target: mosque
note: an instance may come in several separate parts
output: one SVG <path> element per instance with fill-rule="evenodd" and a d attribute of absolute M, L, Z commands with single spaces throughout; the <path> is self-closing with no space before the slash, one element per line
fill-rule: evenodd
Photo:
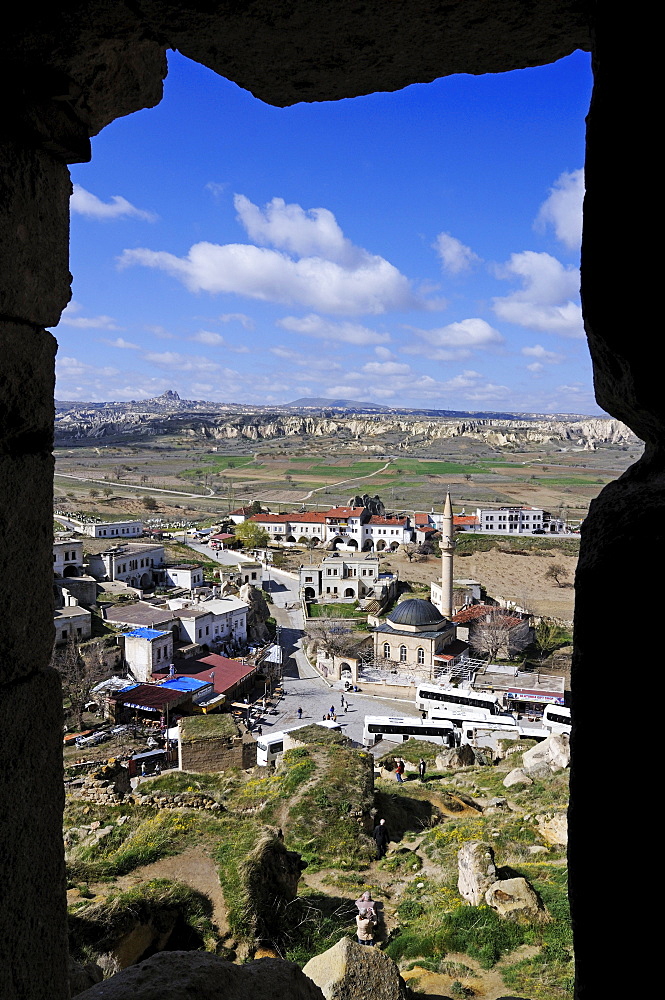
<path fill-rule="evenodd" d="M 383 663 L 399 672 L 401 664 L 405 672 L 428 680 L 434 678 L 436 669 L 454 664 L 468 649 L 468 644 L 457 639 L 456 627 L 452 620 L 453 614 L 453 570 L 454 544 L 453 512 L 449 491 L 444 504 L 441 546 L 442 558 L 441 581 L 432 584 L 432 595 L 438 602 L 415 598 L 399 602 L 384 622 L 373 629 L 375 665 L 380 667 Z"/>

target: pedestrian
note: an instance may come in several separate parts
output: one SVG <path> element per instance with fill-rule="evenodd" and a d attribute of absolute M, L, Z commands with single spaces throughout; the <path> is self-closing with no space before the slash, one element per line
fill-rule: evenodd
<path fill-rule="evenodd" d="M 330 714 L 331 718 L 333 716 L 335 712 L 335 708 L 333 704 L 330 709 Z"/>
<path fill-rule="evenodd" d="M 420 757 L 418 768 L 420 781 L 424 783 L 426 771 L 426 763 L 424 759 Z"/>
<path fill-rule="evenodd" d="M 404 761 L 400 758 L 398 758 L 396 764 L 396 779 L 397 783 L 403 784 L 403 780 L 402 776 L 405 770 L 405 765 Z"/>
<path fill-rule="evenodd" d="M 378 857 L 379 860 L 385 856 L 390 838 L 389 832 L 384 818 L 383 817 L 375 827 L 373 833 L 373 838 L 375 841 L 377 847 Z"/>
<path fill-rule="evenodd" d="M 369 891 L 365 891 L 355 902 L 357 908 L 360 915 L 369 915 L 374 920 L 378 919 L 376 913 L 374 906 L 374 902 Z"/>
<path fill-rule="evenodd" d="M 260 724 L 257 728 L 258 735 L 261 736 L 262 736 L 262 727 Z"/>
<path fill-rule="evenodd" d="M 373 934 L 374 928 L 374 921 L 364 910 L 364 913 L 360 913 L 356 916 L 357 934 L 358 944 L 366 946 L 374 946 L 374 938 Z"/>
<path fill-rule="evenodd" d="M 348 710 L 348 701 L 345 700 L 344 707 L 343 705 L 344 711 L 345 715 L 346 714 Z"/>
<path fill-rule="evenodd" d="M 300 706 L 297 710 L 297 714 L 300 721 L 302 718 L 303 711 L 301 707 Z"/>
<path fill-rule="evenodd" d="M 341 695 L 341 708 L 344 709 L 345 705 L 345 697 L 343 692 Z"/>
<path fill-rule="evenodd" d="M 323 713 L 322 717 L 322 721 L 326 721 L 329 719 L 329 715 L 328 715 L 325 713 Z"/>
<path fill-rule="evenodd" d="M 146 765 L 144 760 L 141 765 L 141 776 L 144 777 L 146 776 Z"/>

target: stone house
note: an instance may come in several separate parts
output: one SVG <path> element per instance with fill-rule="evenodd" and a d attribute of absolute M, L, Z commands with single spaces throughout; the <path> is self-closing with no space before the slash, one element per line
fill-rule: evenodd
<path fill-rule="evenodd" d="M 164 564 L 164 549 L 162 545 L 146 543 L 126 543 L 89 556 L 88 563 L 90 574 L 100 581 L 119 581 L 138 589 L 150 589 L 163 579 Z"/>
<path fill-rule="evenodd" d="M 377 600 L 381 605 L 396 594 L 398 582 L 398 573 L 380 573 L 380 557 L 372 555 L 342 556 L 337 552 L 323 558 L 319 565 L 302 565 L 299 572 L 300 582 L 300 594 L 306 601 L 313 600 L 329 603 L 351 603 L 358 600 L 369 599 Z"/>
<path fill-rule="evenodd" d="M 374 659 L 376 666 L 416 675 L 422 679 L 430 679 L 434 677 L 437 664 L 436 657 L 442 654 L 457 641 L 456 627 L 453 622 L 443 617 L 438 609 L 429 601 L 422 599 L 409 599 L 399 603 L 381 624 L 372 629 L 374 642 Z"/>
<path fill-rule="evenodd" d="M 132 675 L 136 680 L 148 682 L 152 680 L 154 672 L 173 662 L 173 633 L 169 630 L 162 630 L 146 627 L 141 627 L 123 634 L 125 662 Z"/>
<path fill-rule="evenodd" d="M 55 629 L 55 642 L 57 646 L 65 644 L 71 639 L 81 642 L 90 638 L 92 633 L 92 616 L 90 611 L 78 605 L 78 602 L 54 611 L 53 617 Z"/>

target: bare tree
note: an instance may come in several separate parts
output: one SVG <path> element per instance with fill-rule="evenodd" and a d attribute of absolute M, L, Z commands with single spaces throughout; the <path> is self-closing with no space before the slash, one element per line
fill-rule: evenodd
<path fill-rule="evenodd" d="M 109 672 L 100 647 L 96 643 L 85 649 L 83 653 L 75 639 L 71 635 L 65 647 L 54 648 L 51 664 L 60 673 L 64 697 L 69 703 L 69 713 L 75 717 L 78 728 L 83 729 L 83 714 L 86 705 L 90 700 L 90 693 L 95 684 L 108 676 Z"/>
<path fill-rule="evenodd" d="M 350 626 L 342 625 L 337 621 L 333 622 L 325 619 L 319 619 L 315 623 L 309 624 L 307 630 L 308 638 L 315 643 L 317 647 L 323 648 L 331 655 L 337 656 L 350 655 L 359 643 L 359 638 Z"/>
<path fill-rule="evenodd" d="M 407 542 L 403 543 L 401 547 L 409 562 L 411 562 L 418 552 L 418 544 L 414 542 Z"/>
<path fill-rule="evenodd" d="M 545 579 L 550 579 L 555 581 L 558 587 L 563 587 L 567 585 L 567 581 L 565 578 L 567 577 L 568 573 L 567 567 L 561 563 L 555 562 L 550 565 L 545 574 Z"/>
<path fill-rule="evenodd" d="M 528 621 L 501 608 L 488 607 L 486 615 L 475 622 L 470 632 L 470 643 L 476 653 L 487 656 L 489 661 L 496 659 L 498 655 L 512 657 L 525 650 L 532 642 L 531 630 Z"/>

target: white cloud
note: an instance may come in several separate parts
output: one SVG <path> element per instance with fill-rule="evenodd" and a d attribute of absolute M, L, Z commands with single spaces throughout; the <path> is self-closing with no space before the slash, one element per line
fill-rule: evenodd
<path fill-rule="evenodd" d="M 138 350 L 140 349 L 139 345 L 127 341 L 120 337 L 113 340 L 104 339 L 103 342 L 109 346 L 120 349 L 125 349 Z"/>
<path fill-rule="evenodd" d="M 72 212 L 91 218 L 103 221 L 120 218 L 136 218 L 150 222 L 156 222 L 158 217 L 155 213 L 135 207 L 127 199 L 118 195 L 112 196 L 109 202 L 104 202 L 95 195 L 89 192 L 78 184 L 73 184 L 73 191 L 70 201 L 70 207 Z"/>
<path fill-rule="evenodd" d="M 375 355 L 384 361 L 393 359 L 395 356 L 393 352 L 389 349 L 382 346 L 376 346 L 374 350 Z"/>
<path fill-rule="evenodd" d="M 326 357 L 306 355 L 279 345 L 278 346 L 270 348 L 270 352 L 277 357 L 287 362 L 312 371 L 335 371 L 340 370 L 341 365 Z"/>
<path fill-rule="evenodd" d="M 146 325 L 144 329 L 161 339 L 176 339 L 175 335 L 166 330 L 162 325 Z"/>
<path fill-rule="evenodd" d="M 82 309 L 81 304 L 72 300 L 65 309 L 62 314 L 59 322 L 64 325 L 82 329 L 94 329 L 119 330 L 123 329 L 117 325 L 113 317 L 102 315 L 94 317 L 86 317 L 78 315 Z"/>
<path fill-rule="evenodd" d="M 56 362 L 56 372 L 60 377 L 65 376 L 74 377 L 89 376 L 93 375 L 107 377 L 115 376 L 119 373 L 118 369 L 110 366 L 103 366 L 99 367 L 85 363 L 76 358 L 67 356 L 58 356 Z"/>
<path fill-rule="evenodd" d="M 210 346 L 224 347 L 224 349 L 236 353 L 249 353 L 249 348 L 245 345 L 236 346 L 231 344 L 220 334 L 211 331 L 201 330 L 189 338 L 190 340 Z"/>
<path fill-rule="evenodd" d="M 502 320 L 536 330 L 568 337 L 580 338 L 584 336 L 581 309 L 577 301 L 580 278 L 578 268 L 566 268 L 560 261 L 548 254 L 531 251 L 512 254 L 507 263 L 497 270 L 497 276 L 506 280 L 519 279 L 522 283 L 522 289 L 504 297 L 493 298 L 493 311 Z"/>
<path fill-rule="evenodd" d="M 477 318 L 470 318 L 430 330 L 407 327 L 426 343 L 424 344 L 412 344 L 402 348 L 403 353 L 423 355 L 433 360 L 462 360 L 471 356 L 474 351 L 496 348 L 504 343 L 504 337 L 484 320 Z"/>
<path fill-rule="evenodd" d="M 234 204 L 238 214 L 238 218 L 251 240 L 263 245 L 271 245 L 298 257 L 320 257 L 337 263 L 346 268 L 354 269 L 373 256 L 365 250 L 354 246 L 344 235 L 333 213 L 326 208 L 303 209 L 299 204 L 286 204 L 282 198 L 273 198 L 262 210 L 243 195 L 235 195 Z"/>
<path fill-rule="evenodd" d="M 565 360 L 565 356 L 557 353 L 546 350 L 545 348 L 538 344 L 538 345 L 522 347 L 521 352 L 524 356 L 538 358 L 540 363 L 557 364 Z M 529 369 L 534 370 L 532 364 L 528 366 Z M 539 366 L 542 368 L 542 364 Z"/>
<path fill-rule="evenodd" d="M 221 245 L 205 242 L 193 245 L 186 257 L 142 248 L 124 251 L 119 260 L 121 266 L 139 265 L 159 269 L 176 277 L 191 291 L 237 294 L 264 301 L 307 307 L 334 314 L 379 314 L 391 309 L 426 308 L 437 304 L 424 302 L 415 295 L 407 278 L 385 259 L 353 245 L 343 235 L 332 213 L 322 208 L 305 212 L 299 205 L 287 205 L 280 199 L 273 199 L 264 212 L 239 194 L 236 199 L 239 216 L 252 238 L 264 243 L 269 242 L 281 249 L 271 249 L 244 244 Z"/>
<path fill-rule="evenodd" d="M 432 245 L 442 262 L 442 270 L 453 275 L 458 274 L 469 269 L 481 260 L 470 248 L 447 232 L 440 232 Z"/>
<path fill-rule="evenodd" d="M 582 169 L 571 172 L 564 172 L 556 179 L 548 197 L 541 206 L 534 225 L 537 230 L 542 231 L 549 225 L 553 227 L 556 237 L 567 247 L 572 250 L 579 249 L 582 233 L 582 213 L 584 193 L 584 173 Z"/>
<path fill-rule="evenodd" d="M 159 367 L 182 372 L 206 373 L 219 372 L 229 373 L 236 375 L 237 373 L 229 369 L 224 369 L 223 366 L 205 357 L 184 355 L 177 352 L 148 352 L 143 356 L 144 360 Z"/>
<path fill-rule="evenodd" d="M 219 316 L 219 320 L 224 323 L 228 323 L 236 321 L 240 323 L 246 330 L 254 330 L 256 325 L 253 319 L 249 316 L 243 313 L 227 313 Z"/>
<path fill-rule="evenodd" d="M 362 367 L 362 372 L 372 375 L 398 375 L 410 373 L 411 369 L 408 364 L 402 364 L 394 362 L 369 362 Z"/>
<path fill-rule="evenodd" d="M 310 314 L 304 317 L 285 317 L 277 321 L 278 326 L 289 331 L 316 338 L 359 345 L 368 345 L 385 343 L 390 341 L 390 334 L 375 331 L 361 325 L 348 322 L 335 322 L 327 320 L 315 314 Z"/>
<path fill-rule="evenodd" d="M 216 182 L 212 181 L 205 184 L 205 189 L 211 193 L 217 201 L 228 188 L 228 182 Z"/>

